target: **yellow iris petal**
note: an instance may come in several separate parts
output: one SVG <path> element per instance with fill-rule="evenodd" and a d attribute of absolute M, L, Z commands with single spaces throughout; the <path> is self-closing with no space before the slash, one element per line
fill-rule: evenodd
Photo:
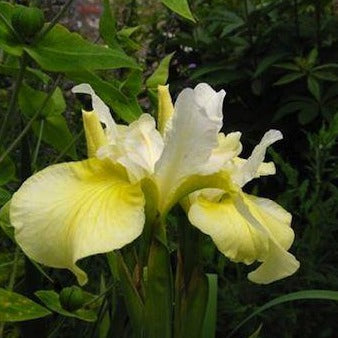
<path fill-rule="evenodd" d="M 87 279 L 86 274 L 75 265 L 77 260 L 94 254 L 107 252 L 118 249 L 131 242 L 142 233 L 144 222 L 144 208 L 145 200 L 139 184 L 130 184 L 124 168 L 93 158 L 80 162 L 58 164 L 47 168 L 30 177 L 14 195 L 11 203 L 10 212 L 11 222 L 15 229 L 15 238 L 23 250 L 29 257 L 42 264 L 58 268 L 67 268 L 75 273 L 80 284 L 84 284 Z"/>
<path fill-rule="evenodd" d="M 169 90 L 169 86 L 168 85 L 164 86 L 160 85 L 158 87 L 158 130 L 160 131 L 161 135 L 164 135 L 172 117 L 173 116 L 174 108 Z"/>
<path fill-rule="evenodd" d="M 220 201 L 212 201 L 201 196 L 192 204 L 188 215 L 192 224 L 211 237 L 220 251 L 227 257 L 236 262 L 242 262 L 249 265 L 255 261 L 263 262 L 255 271 L 251 272 L 248 276 L 251 281 L 262 284 L 267 284 L 277 280 L 291 275 L 298 269 L 299 263 L 294 256 L 286 251 L 290 248 L 294 238 L 294 234 L 290 226 L 291 220 L 291 215 L 278 205 L 270 200 L 256 197 L 241 193 L 229 195 L 229 194 L 224 195 Z"/>
<path fill-rule="evenodd" d="M 96 153 L 99 148 L 107 144 L 107 140 L 105 134 L 100 122 L 98 115 L 93 111 L 89 112 L 87 111 L 83 111 L 83 121 L 85 133 L 87 144 L 87 149 L 88 157 L 93 157 Z"/>

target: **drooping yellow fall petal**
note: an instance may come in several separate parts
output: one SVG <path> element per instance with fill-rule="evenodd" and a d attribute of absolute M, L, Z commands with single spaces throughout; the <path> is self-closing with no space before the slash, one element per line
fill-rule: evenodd
<path fill-rule="evenodd" d="M 28 179 L 14 195 L 11 203 L 10 212 L 11 222 L 15 229 L 15 237 L 19 245 L 28 256 L 39 263 L 58 268 L 67 268 L 75 273 L 80 284 L 84 284 L 87 279 L 86 274 L 75 265 L 76 261 L 85 257 L 118 249 L 131 242 L 141 234 L 145 220 L 144 211 L 145 200 L 139 184 L 130 184 L 125 169 L 118 165 L 92 158 L 84 161 L 53 165 L 39 172 Z"/>
<path fill-rule="evenodd" d="M 250 264 L 257 260 L 261 260 L 266 256 L 268 248 L 268 237 L 258 229 L 252 227 L 238 211 L 232 198 L 230 195 L 225 195 L 220 202 L 216 203 L 201 197 L 191 206 L 188 215 L 190 222 L 202 231 L 211 237 L 219 250 L 230 259 L 235 262 L 242 262 L 246 264 Z"/>
<path fill-rule="evenodd" d="M 214 201 L 201 196 L 192 205 L 188 214 L 191 223 L 205 233 L 211 236 L 217 247 L 225 256 L 236 262 L 242 262 L 249 265 L 255 261 L 263 262 L 257 269 L 248 275 L 249 280 L 257 283 L 266 284 L 291 275 L 298 269 L 299 263 L 292 254 L 287 252 L 294 239 L 294 234 L 290 226 L 291 220 L 291 215 L 273 201 L 239 193 L 233 195 L 225 194 L 222 198 Z"/>
<path fill-rule="evenodd" d="M 97 150 L 101 147 L 107 144 L 107 139 L 106 137 L 98 116 L 94 111 L 89 112 L 84 110 L 82 114 L 87 145 L 87 149 L 88 157 L 92 157 L 96 155 Z"/>
<path fill-rule="evenodd" d="M 158 114 L 157 119 L 158 125 L 158 129 L 162 136 L 164 136 L 165 135 L 167 131 L 174 112 L 174 108 L 169 90 L 169 85 L 164 86 L 159 84 L 158 89 Z"/>

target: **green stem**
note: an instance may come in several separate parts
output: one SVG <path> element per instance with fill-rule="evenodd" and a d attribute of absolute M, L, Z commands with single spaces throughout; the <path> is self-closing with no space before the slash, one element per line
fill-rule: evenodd
<path fill-rule="evenodd" d="M 1 13 L 0 14 L 0 18 L 6 26 L 9 31 L 10 31 L 12 35 L 13 34 L 18 41 L 22 42 L 22 40 L 19 34 L 15 31 L 11 25 L 7 20 L 5 16 Z"/>
<path fill-rule="evenodd" d="M 13 267 L 12 270 L 9 281 L 8 286 L 8 290 L 12 291 L 14 287 L 17 270 L 18 265 L 18 261 L 20 252 L 20 248 L 17 246 L 15 250 L 14 257 Z"/>
<path fill-rule="evenodd" d="M 68 0 L 66 4 L 63 7 L 48 25 L 45 26 L 37 36 L 35 40 L 36 41 L 40 40 L 47 35 L 48 32 L 57 24 L 68 9 L 71 5 L 74 0 Z"/>
<path fill-rule="evenodd" d="M 40 126 L 39 131 L 37 143 L 33 154 L 32 162 L 31 167 L 32 167 L 34 171 L 34 169 L 36 166 L 37 159 L 41 144 L 42 137 L 43 133 L 44 123 L 45 121 L 42 119 L 40 122 Z"/>
<path fill-rule="evenodd" d="M 21 140 L 26 134 L 30 129 L 33 123 L 41 113 L 48 103 L 55 90 L 61 79 L 62 75 L 58 75 L 51 89 L 46 98 L 43 102 L 40 108 L 32 117 L 28 122 L 21 132 L 17 137 L 12 143 L 0 157 L 0 163 L 5 159 L 8 154 L 16 148 Z"/>
<path fill-rule="evenodd" d="M 7 290 L 12 291 L 14 287 L 16 276 L 18 265 L 20 250 L 21 249 L 17 246 L 15 250 L 14 256 L 13 265 L 9 280 Z M 5 322 L 1 322 L 0 325 L 0 337 L 3 337 L 3 334 L 5 326 Z"/>
<path fill-rule="evenodd" d="M 11 96 L 8 108 L 6 113 L 3 119 L 0 131 L 0 140 L 3 140 L 4 133 L 7 127 L 8 120 L 10 116 L 14 113 L 16 107 L 18 94 L 22 83 L 23 82 L 24 74 L 26 69 L 26 65 L 25 56 L 23 55 L 20 60 L 20 66 L 18 75 L 14 85 L 13 92 Z"/>
<path fill-rule="evenodd" d="M 94 303 L 102 297 L 106 295 L 108 293 L 115 287 L 116 287 L 116 283 L 113 283 L 113 284 L 106 288 L 105 292 L 104 290 L 103 292 L 92 299 L 84 304 L 83 307 L 87 307 L 89 305 Z"/>

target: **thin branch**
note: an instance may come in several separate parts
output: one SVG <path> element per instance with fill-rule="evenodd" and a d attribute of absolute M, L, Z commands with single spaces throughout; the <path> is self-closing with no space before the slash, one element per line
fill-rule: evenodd
<path fill-rule="evenodd" d="M 18 136 L 0 157 L 0 163 L 4 160 L 7 155 L 16 148 L 21 140 L 26 134 L 30 129 L 33 123 L 41 113 L 48 103 L 55 90 L 59 83 L 63 75 L 59 74 L 46 98 L 42 104 L 40 108 L 33 116 L 26 125 Z"/>
<path fill-rule="evenodd" d="M 57 24 L 68 9 L 71 5 L 74 0 L 68 0 L 66 4 L 63 7 L 48 25 L 45 26 L 37 36 L 35 40 L 35 41 L 40 40 L 44 37 L 45 37 L 48 32 Z"/>

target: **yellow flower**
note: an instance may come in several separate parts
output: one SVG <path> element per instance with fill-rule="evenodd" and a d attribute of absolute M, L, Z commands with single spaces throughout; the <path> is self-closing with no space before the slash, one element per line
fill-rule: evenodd
<path fill-rule="evenodd" d="M 151 200 L 162 219 L 174 204 L 180 202 L 185 205 L 191 223 L 205 233 L 211 236 L 220 251 L 232 260 L 249 264 L 257 260 L 264 263 L 248 276 L 251 280 L 260 283 L 267 283 L 294 273 L 300 263 L 287 251 L 293 241 L 293 232 L 290 227 L 291 216 L 274 202 L 244 194 L 240 188 L 254 177 L 271 174 L 275 171 L 273 164 L 263 162 L 267 146 L 282 137 L 279 131 L 269 131 L 247 161 L 238 157 L 242 149 L 239 132 L 225 135 L 221 132 L 224 91 L 216 92 L 206 84 L 200 84 L 193 89 L 188 88 L 181 91 L 173 107 L 168 88 L 162 85 L 159 89 L 158 131 L 154 118 L 148 114 L 144 114 L 128 126 L 116 124 L 111 115 L 108 108 L 87 83 L 73 88 L 75 93 L 86 93 L 92 96 L 93 112 L 83 112 L 83 116 L 89 159 L 84 161 L 64 163 L 51 166 L 30 177 L 13 196 L 10 209 L 11 222 L 15 228 L 16 240 L 27 255 L 38 262 L 55 268 L 67 268 L 75 273 L 80 284 L 84 284 L 88 277 L 76 264 L 77 260 L 94 254 L 108 252 L 120 248 L 136 239 L 142 232 L 146 217 L 144 204 L 150 200 L 145 182 L 151 182 L 156 191 Z"/>

